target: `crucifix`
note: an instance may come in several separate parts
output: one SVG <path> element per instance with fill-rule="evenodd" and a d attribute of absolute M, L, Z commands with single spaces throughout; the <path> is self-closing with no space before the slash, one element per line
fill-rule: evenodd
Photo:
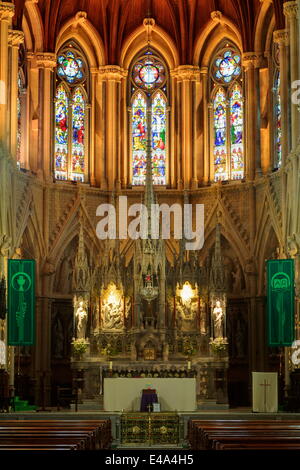
<path fill-rule="evenodd" d="M 268 384 L 266 379 L 265 378 L 264 383 L 258 385 L 265 387 L 264 388 L 264 410 L 266 413 L 267 409 L 266 411 L 267 397 L 267 387 L 270 387 L 271 385 L 269 382 Z"/>
<path fill-rule="evenodd" d="M 152 411 L 151 407 L 152 409 L 152 404 L 148 404 L 147 406 L 149 414 L 151 411 Z"/>

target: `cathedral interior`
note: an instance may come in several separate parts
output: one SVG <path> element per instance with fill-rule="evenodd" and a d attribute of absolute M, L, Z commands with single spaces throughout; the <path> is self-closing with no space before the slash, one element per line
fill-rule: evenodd
<path fill-rule="evenodd" d="M 300 317 L 300 148 L 299 79 L 300 75 L 299 2 L 278 0 L 17 0 L 0 2 L 0 278 L 0 367 L 7 375 L 11 393 L 35 407 L 57 407 L 59 391 L 79 383 L 80 401 L 103 410 L 103 381 L 105 377 L 148 378 L 196 378 L 196 410 L 251 407 L 252 372 L 278 372 L 280 403 L 284 403 L 296 365 L 291 362 L 291 347 L 268 347 L 266 313 L 267 278 L 266 260 L 293 259 L 295 264 L 295 340 L 298 336 Z M 119 232 L 121 205 L 126 198 L 128 206 L 159 204 L 170 207 L 203 206 L 203 245 L 188 251 L 186 234 L 180 238 L 181 222 L 170 216 L 169 236 L 156 238 L 131 238 L 128 232 L 114 238 L 99 237 L 100 207 L 110 207 L 116 218 Z M 8 290 L 8 260 L 35 260 L 34 339 L 13 344 L 9 339 L 6 300 Z M 126 222 L 133 222 L 133 213 L 129 213 Z M 19 279 L 19 295 L 24 290 Z"/>

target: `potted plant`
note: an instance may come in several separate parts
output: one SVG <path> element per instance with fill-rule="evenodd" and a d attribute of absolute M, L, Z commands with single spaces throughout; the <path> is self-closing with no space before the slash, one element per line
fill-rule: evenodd
<path fill-rule="evenodd" d="M 88 343 L 83 339 L 77 339 L 72 342 L 73 352 L 74 359 L 81 360 L 88 348 Z"/>

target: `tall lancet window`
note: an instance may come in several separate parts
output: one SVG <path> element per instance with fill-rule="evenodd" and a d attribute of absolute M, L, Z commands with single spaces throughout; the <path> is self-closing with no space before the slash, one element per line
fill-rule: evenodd
<path fill-rule="evenodd" d="M 151 150 L 152 160 L 153 182 L 156 185 L 166 185 L 167 141 L 167 133 L 168 129 L 167 120 L 167 76 L 166 67 L 161 60 L 151 52 L 147 52 L 134 63 L 131 73 L 131 128 L 132 168 L 132 185 L 144 185 L 146 174 L 147 144 L 148 129 L 147 128 L 147 110 L 151 110 Z"/>
<path fill-rule="evenodd" d="M 57 82 L 55 98 L 55 178 L 59 180 L 67 180 L 83 182 L 87 180 L 88 168 L 88 147 L 87 143 L 88 131 L 88 68 L 82 53 L 76 45 L 71 43 L 59 52 L 57 62 Z"/>
<path fill-rule="evenodd" d="M 212 132 L 212 177 L 213 181 L 232 180 L 244 179 L 244 109 L 242 79 L 241 56 L 233 47 L 227 45 L 217 53 L 213 60 L 211 68 L 211 74 Z"/>
<path fill-rule="evenodd" d="M 282 138 L 281 115 L 281 106 L 280 83 L 280 73 L 281 72 L 277 71 L 275 79 L 274 94 L 274 99 L 275 103 L 274 110 L 274 116 L 275 124 L 274 122 L 275 136 L 275 140 L 274 145 L 275 143 L 274 168 L 280 168 L 282 163 Z"/>
<path fill-rule="evenodd" d="M 20 70 L 18 74 L 18 83 L 17 104 L 17 143 L 16 150 L 17 156 L 16 154 L 18 168 L 19 167 L 21 166 L 21 152 L 22 130 L 22 97 L 24 90 L 24 83 L 23 76 L 21 70 Z"/>

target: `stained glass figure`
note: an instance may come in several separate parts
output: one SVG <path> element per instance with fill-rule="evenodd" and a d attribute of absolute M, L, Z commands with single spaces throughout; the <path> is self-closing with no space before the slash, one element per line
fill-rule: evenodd
<path fill-rule="evenodd" d="M 164 97 L 161 92 L 156 92 L 152 100 L 152 163 L 153 183 L 157 185 L 162 185 L 166 184 L 166 102 Z"/>
<path fill-rule="evenodd" d="M 20 73 L 18 75 L 18 84 L 17 105 L 17 150 L 16 148 L 17 154 L 17 163 L 20 168 L 21 150 L 21 136 L 22 132 L 21 125 L 21 98 L 23 86 L 22 85 L 22 79 Z"/>
<path fill-rule="evenodd" d="M 84 181 L 85 163 L 85 102 L 82 90 L 80 88 L 76 88 L 73 94 L 72 105 L 72 161 L 71 159 L 72 168 L 71 179 L 74 181 Z"/>
<path fill-rule="evenodd" d="M 140 59 L 134 66 L 132 72 L 132 79 L 134 84 L 139 88 L 149 91 L 162 87 L 166 79 L 166 74 L 164 65 L 154 56 L 150 54 Z"/>
<path fill-rule="evenodd" d="M 230 96 L 230 134 L 231 156 L 231 179 L 235 180 L 244 178 L 244 158 L 243 135 L 243 104 L 242 93 L 240 87 L 236 84 L 232 89 Z"/>
<path fill-rule="evenodd" d="M 223 89 L 219 88 L 216 93 L 213 106 L 214 118 L 214 175 L 215 181 L 226 180 L 228 179 L 227 162 L 227 138 L 226 134 L 227 130 L 226 99 L 225 93 Z"/>
<path fill-rule="evenodd" d="M 214 63 L 214 77 L 217 81 L 226 84 L 228 84 L 241 75 L 241 56 L 234 51 L 230 49 L 226 49 L 222 54 L 217 57 Z"/>
<path fill-rule="evenodd" d="M 67 171 L 68 155 L 68 97 L 65 88 L 61 84 L 57 89 L 56 93 L 55 106 L 55 175 L 56 179 L 62 180 L 66 180 L 68 175 Z"/>
<path fill-rule="evenodd" d="M 280 168 L 282 164 L 282 139 L 281 116 L 281 106 L 280 83 L 280 74 L 279 71 L 276 78 L 275 87 L 275 168 Z"/>
<path fill-rule="evenodd" d="M 132 141 L 133 163 L 133 168 L 132 185 L 141 185 L 145 184 L 146 170 L 146 165 L 147 133 L 146 102 L 146 98 L 142 92 L 138 92 L 134 97 L 132 107 Z"/>
<path fill-rule="evenodd" d="M 60 78 L 67 81 L 70 84 L 76 84 L 80 82 L 84 79 L 85 74 L 84 73 L 84 64 L 81 58 L 76 56 L 75 52 L 69 50 L 64 53 L 58 56 L 58 64 L 57 73 Z"/>

